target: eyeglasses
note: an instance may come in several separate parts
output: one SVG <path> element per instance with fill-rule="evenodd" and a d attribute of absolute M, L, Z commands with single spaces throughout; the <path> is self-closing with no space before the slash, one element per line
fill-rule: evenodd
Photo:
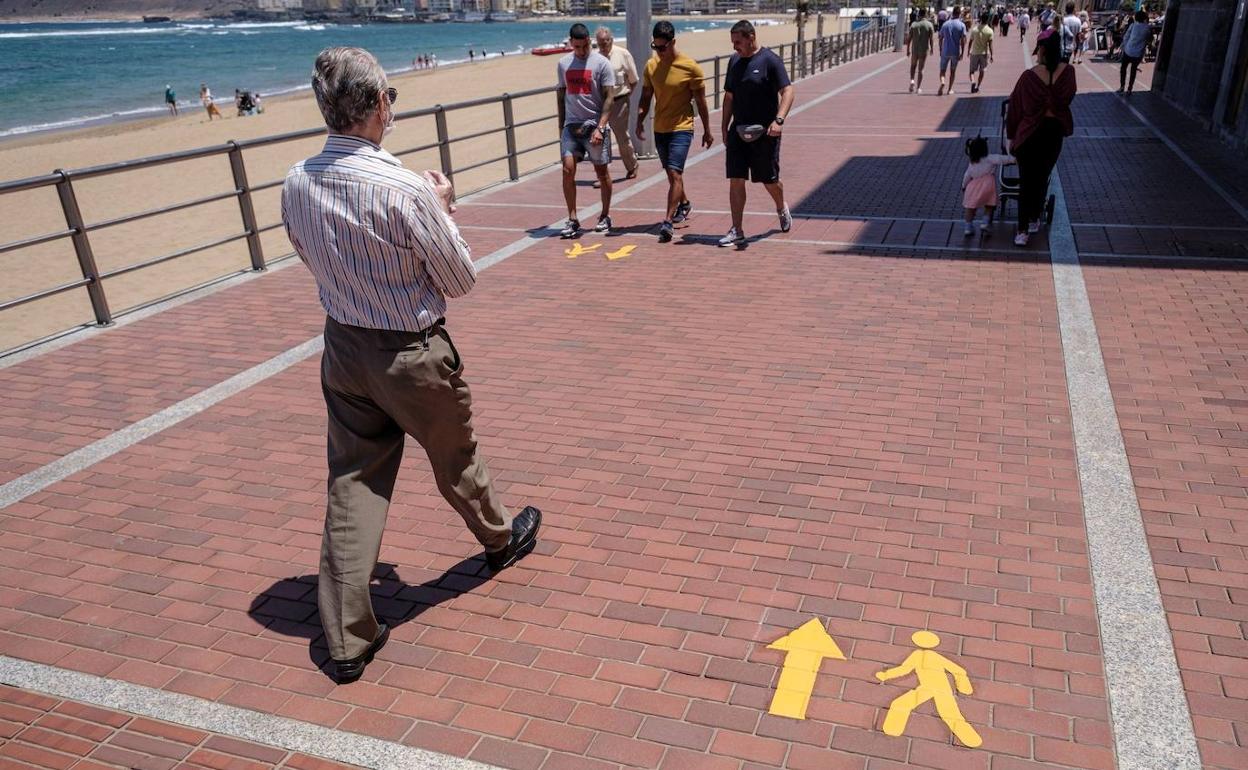
<path fill-rule="evenodd" d="M 393 105 L 397 98 L 397 89 L 393 87 L 389 87 L 384 92 L 389 104 Z"/>
<path fill-rule="evenodd" d="M 671 43 L 658 44 L 652 43 L 650 47 L 655 51 L 660 53 L 666 51 L 670 44 Z"/>

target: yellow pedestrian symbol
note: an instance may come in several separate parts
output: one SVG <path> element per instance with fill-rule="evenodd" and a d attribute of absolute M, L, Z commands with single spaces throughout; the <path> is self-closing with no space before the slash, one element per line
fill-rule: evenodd
<path fill-rule="evenodd" d="M 970 695 L 973 691 L 967 671 L 933 650 L 940 644 L 939 636 L 929 631 L 918 631 L 912 635 L 912 640 L 919 649 L 910 654 L 900 666 L 879 672 L 875 675 L 881 682 L 915 673 L 919 681 L 919 686 L 895 698 L 890 705 L 883 724 L 883 732 L 894 737 L 903 735 L 909 717 L 915 708 L 929 700 L 934 700 L 938 714 L 952 732 L 964 745 L 974 748 L 982 744 L 982 738 L 966 720 L 959 710 L 947 676 L 952 674 L 959 694 Z"/>
<path fill-rule="evenodd" d="M 633 252 L 636 247 L 635 245 L 625 245 L 616 251 L 606 253 L 605 256 L 610 260 L 617 260 L 628 256 Z"/>
<path fill-rule="evenodd" d="M 593 251 L 599 248 L 602 244 L 596 244 L 586 247 L 579 243 L 573 245 L 573 247 L 565 250 L 565 254 L 568 258 L 573 259 L 579 256 Z"/>
<path fill-rule="evenodd" d="M 845 656 L 818 619 L 813 619 L 769 645 L 768 649 L 783 650 L 787 652 L 779 681 L 769 710 L 770 714 L 798 719 L 805 719 L 806 712 L 823 657 L 845 660 Z"/>

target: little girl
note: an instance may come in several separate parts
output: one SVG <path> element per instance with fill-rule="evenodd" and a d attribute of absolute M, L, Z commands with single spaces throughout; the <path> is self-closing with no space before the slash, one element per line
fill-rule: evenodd
<path fill-rule="evenodd" d="M 998 166 L 1014 164 L 1016 160 L 1010 155 L 988 154 L 988 140 L 980 135 L 966 142 L 965 151 L 969 159 L 969 164 L 963 178 L 962 188 L 964 192 L 963 203 L 965 210 L 964 235 L 968 237 L 975 233 L 974 218 L 978 208 L 983 207 L 985 211 L 985 217 L 980 223 L 979 228 L 987 234 L 991 226 L 998 201 L 996 170 Z"/>

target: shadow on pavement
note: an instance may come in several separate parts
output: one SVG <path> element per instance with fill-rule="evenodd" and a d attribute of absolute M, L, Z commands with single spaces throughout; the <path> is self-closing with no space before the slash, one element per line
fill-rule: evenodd
<path fill-rule="evenodd" d="M 407 584 L 400 576 L 394 564 L 380 562 L 374 572 L 371 587 L 372 602 L 379 621 L 385 622 L 393 629 L 418 617 L 427 610 L 477 588 L 492 579 L 482 556 L 462 560 L 439 576 L 418 585 Z M 308 639 L 309 660 L 328 675 L 330 661 L 317 610 L 317 575 L 303 575 L 278 581 L 253 599 L 247 614 L 258 624 L 283 635 Z"/>

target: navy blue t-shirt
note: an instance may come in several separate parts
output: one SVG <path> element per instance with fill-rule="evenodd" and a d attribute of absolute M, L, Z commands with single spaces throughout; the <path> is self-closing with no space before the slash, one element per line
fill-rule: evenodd
<path fill-rule="evenodd" d="M 724 91 L 733 94 L 733 118 L 736 125 L 770 125 L 778 115 L 779 105 L 778 93 L 791 83 L 781 58 L 768 48 L 760 48 L 752 57 L 744 58 L 734 53 L 728 64 L 725 78 Z"/>

